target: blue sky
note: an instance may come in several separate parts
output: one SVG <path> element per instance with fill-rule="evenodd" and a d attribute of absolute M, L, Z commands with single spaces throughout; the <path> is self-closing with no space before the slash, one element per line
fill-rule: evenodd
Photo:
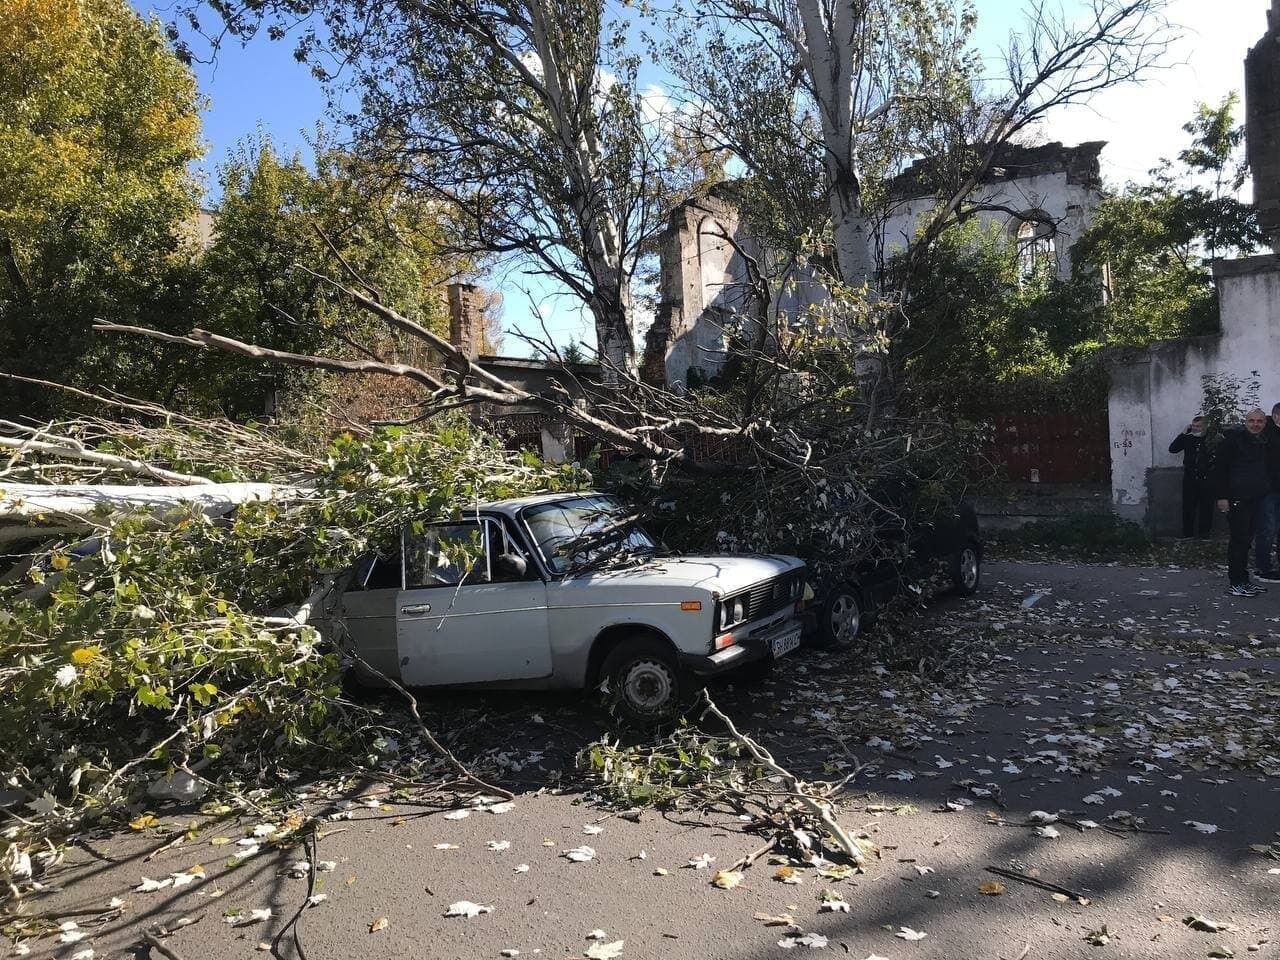
<path fill-rule="evenodd" d="M 1242 90 L 1244 53 L 1264 32 L 1269 0 L 1171 0 L 1168 16 L 1185 31 L 1172 53 L 1170 68 L 1151 75 L 1145 83 L 1105 92 L 1088 105 L 1063 110 L 1039 135 L 1072 144 L 1088 140 L 1109 141 L 1102 155 L 1104 175 L 1116 182 L 1141 178 L 1163 156 L 1173 156 L 1186 140 L 1179 127 L 1190 117 L 1196 101 L 1216 102 L 1230 90 Z M 325 95 L 306 67 L 293 59 L 291 41 L 273 42 L 261 36 L 244 47 L 232 42 L 221 51 L 215 64 L 196 64 L 195 70 L 202 92 L 211 101 L 203 119 L 208 150 L 204 166 L 209 189 L 216 187 L 215 170 L 240 141 L 263 129 L 284 150 L 301 149 L 306 155 L 309 136 L 325 113 Z M 524 276 L 518 268 L 507 268 L 490 279 L 505 295 L 505 325 L 537 330 L 534 309 L 541 309 L 551 333 L 558 342 L 592 338 L 589 323 L 570 298 L 558 296 L 541 281 Z M 1024 0 L 975 0 L 979 15 L 979 47 L 990 57 L 1020 23 Z M 167 21 L 172 16 L 165 1 L 132 0 L 138 9 Z M 508 337 L 507 352 L 520 353 L 522 345 Z"/>

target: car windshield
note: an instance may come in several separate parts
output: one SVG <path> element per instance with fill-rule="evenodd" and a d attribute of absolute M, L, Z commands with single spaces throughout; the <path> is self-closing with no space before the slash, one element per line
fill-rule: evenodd
<path fill-rule="evenodd" d="M 553 502 L 530 507 L 523 510 L 523 517 L 545 561 L 553 573 L 560 574 L 594 565 L 610 558 L 653 554 L 656 549 L 654 541 L 636 524 L 628 519 L 628 514 L 620 502 L 611 497 L 593 496 Z"/>

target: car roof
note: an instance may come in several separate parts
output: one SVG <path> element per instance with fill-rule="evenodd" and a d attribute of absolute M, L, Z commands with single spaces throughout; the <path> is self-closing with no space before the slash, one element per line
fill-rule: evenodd
<path fill-rule="evenodd" d="M 491 502 L 480 505 L 480 509 L 511 514 L 515 513 L 527 507 L 576 499 L 584 497 L 594 497 L 603 495 L 595 491 L 579 491 L 573 492 L 548 493 L 519 498 Z"/>

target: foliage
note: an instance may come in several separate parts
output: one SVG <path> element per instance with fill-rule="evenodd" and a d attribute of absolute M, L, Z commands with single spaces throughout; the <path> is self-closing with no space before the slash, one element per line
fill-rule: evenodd
<path fill-rule="evenodd" d="M 767 774 L 735 740 L 709 735 L 682 720 L 677 729 L 659 742 L 625 745 L 607 736 L 581 750 L 577 757 L 578 768 L 599 779 L 605 799 L 620 806 L 653 806 L 663 808 L 677 808 L 689 798 L 701 803 L 713 795 L 727 793 L 762 780 Z"/>
<path fill-rule="evenodd" d="M 907 388 L 914 402 L 978 411 L 993 398 L 1029 382 L 1060 379 L 1094 344 L 1094 331 L 1090 327 L 1095 297 L 1087 285 L 1060 281 L 1049 261 L 1043 262 L 1032 276 L 1024 276 L 1014 247 L 996 224 L 984 226 L 976 218 L 945 233 L 934 247 L 928 271 L 907 274 L 902 279 L 907 319 L 891 347 L 905 375 Z"/>
<path fill-rule="evenodd" d="M 817 581 L 864 561 L 898 557 L 907 545 L 900 531 L 925 523 L 940 510 L 951 510 L 967 489 L 980 442 L 980 427 L 922 409 L 910 416 L 894 417 L 874 413 L 868 406 L 866 351 L 837 334 L 796 336 L 789 344 L 786 359 L 790 377 L 774 382 L 775 368 L 762 362 L 756 371 L 748 360 L 696 393 L 698 401 L 717 414 L 731 416 L 755 403 L 769 403 L 774 416 L 805 441 L 808 459 L 803 467 L 744 441 L 703 439 L 696 444 L 697 456 L 708 468 L 705 474 L 664 475 L 661 488 L 653 489 L 646 478 L 616 471 L 609 478 L 632 496 L 650 497 L 665 507 L 653 516 L 657 532 L 669 545 L 684 551 L 734 551 L 791 553 L 807 560 Z"/>
<path fill-rule="evenodd" d="M 337 652 L 310 623 L 281 615 L 372 545 L 396 536 L 403 526 L 459 514 L 478 501 L 526 493 L 560 483 L 562 474 L 502 449 L 498 441 L 458 422 L 423 430 L 383 430 L 364 437 L 341 435 L 321 459 L 307 461 L 316 473 L 292 498 L 242 504 L 229 518 L 213 519 L 194 509 L 160 527 L 141 516 L 113 516 L 87 551 L 65 544 L 41 547 L 24 575 L 0 585 L 0 727 L 28 734 L 4 739 L 0 755 L 13 787 L 28 791 L 46 826 L 69 814 L 110 810 L 148 781 L 175 769 L 197 772 L 208 781 L 258 776 L 280 764 L 317 763 L 360 744 L 359 712 L 338 697 Z M 296 452 L 263 434 L 227 425 L 226 435 L 240 439 L 221 450 L 222 467 L 240 476 L 294 476 L 300 463 Z M 164 450 L 195 464 L 215 456 L 216 429 L 195 433 L 188 451 L 186 427 L 117 427 L 112 447 L 150 456 Z M 96 426 L 58 425 L 62 433 L 95 433 Z"/>
<path fill-rule="evenodd" d="M 1097 338 L 1105 343 L 1140 344 L 1182 336 L 1211 333 L 1217 330 L 1217 305 L 1208 264 L 1213 258 L 1251 253 L 1263 240 L 1252 207 L 1236 199 L 1247 174 L 1242 157 L 1243 127 L 1233 123 L 1238 98 L 1233 92 L 1216 107 L 1199 103 L 1195 117 L 1182 127 L 1191 137 L 1191 144 L 1178 154 L 1178 165 L 1167 159 L 1152 171 L 1149 183 L 1132 183 L 1104 198 L 1093 211 L 1091 224 L 1071 250 L 1077 276 L 1103 279 L 1108 297 L 1098 316 Z"/>
<path fill-rule="evenodd" d="M 195 214 L 195 185 L 187 169 L 199 153 L 197 112 L 200 106 L 193 77 L 169 50 L 158 23 L 141 19 L 124 0 L 0 0 L 0 359 L 4 370 L 82 383 L 105 383 L 127 388 L 148 384 L 171 351 L 118 345 L 105 352 L 90 337 L 90 323 L 98 318 L 146 322 L 167 329 L 172 314 L 181 314 L 192 283 L 185 231 Z M 41 410 L 42 396 L 7 384 L 0 386 L 0 404 L 35 413 Z"/>
<path fill-rule="evenodd" d="M 1015 531 L 999 535 L 1002 542 L 1048 548 L 1052 550 L 1086 554 L 1095 557 L 1107 557 L 1145 553 L 1151 549 L 1151 540 L 1142 525 L 1120 519 L 1111 513 L 1082 514 L 1070 517 L 1030 522 Z"/>
<path fill-rule="evenodd" d="M 1202 375 L 1202 400 L 1199 414 L 1205 417 L 1205 441 L 1210 450 L 1220 442 L 1224 428 L 1239 425 L 1247 413 L 1259 407 L 1260 383 L 1258 371 L 1252 371 L 1248 377 L 1238 377 L 1225 374 L 1211 375 Z"/>
<path fill-rule="evenodd" d="M 372 338 L 366 317 L 317 272 L 342 273 L 342 259 L 384 298 L 395 301 L 409 318 L 445 336 L 449 330 L 443 285 L 468 264 L 445 253 L 447 229 L 437 206 L 406 192 L 380 167 L 321 141 L 312 172 L 298 157 L 279 158 L 269 136 L 241 146 L 220 171 L 221 201 L 216 209 L 212 243 L 199 262 L 203 277 L 201 326 L 277 350 L 350 355 L 355 340 L 387 360 L 424 363 L 421 353 L 390 333 Z M 233 417 L 274 411 L 287 392 L 314 394 L 317 378 L 287 374 L 270 365 L 223 361 L 205 364 L 205 372 L 192 387 Z"/>
<path fill-rule="evenodd" d="M 505 253 L 556 279 L 593 314 L 600 352 L 624 370 L 634 365 L 632 278 L 646 243 L 661 225 L 663 139 L 646 118 L 638 81 L 639 59 L 625 51 L 625 26 L 611 23 L 603 0 L 380 0 L 372 5 L 341 0 L 215 0 L 213 5 L 230 31 L 245 36 L 265 27 L 272 37 L 298 36 L 297 54 L 331 85 L 336 101 L 360 104 L 339 113 L 358 139 L 360 152 L 394 170 L 410 188 L 443 203 L 472 251 Z M 183 1 L 193 14 L 197 3 Z"/>

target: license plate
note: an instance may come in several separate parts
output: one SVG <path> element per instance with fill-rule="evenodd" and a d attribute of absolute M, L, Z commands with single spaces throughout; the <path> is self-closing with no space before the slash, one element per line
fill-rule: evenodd
<path fill-rule="evenodd" d="M 797 628 L 793 631 L 778 636 L 771 639 L 772 656 L 776 659 L 788 654 L 799 647 L 801 642 L 801 630 Z"/>

